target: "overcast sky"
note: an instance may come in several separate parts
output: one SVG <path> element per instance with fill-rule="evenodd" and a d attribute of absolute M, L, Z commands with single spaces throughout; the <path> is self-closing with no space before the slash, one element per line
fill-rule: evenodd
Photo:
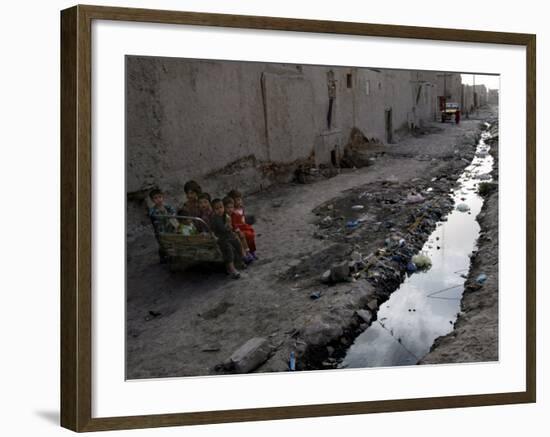
<path fill-rule="evenodd" d="M 499 82 L 500 78 L 499 75 L 487 75 L 475 74 L 475 84 L 485 84 L 487 88 L 492 89 L 499 89 Z M 472 85 L 474 80 L 474 75 L 470 74 L 461 74 L 462 79 L 462 83 Z"/>

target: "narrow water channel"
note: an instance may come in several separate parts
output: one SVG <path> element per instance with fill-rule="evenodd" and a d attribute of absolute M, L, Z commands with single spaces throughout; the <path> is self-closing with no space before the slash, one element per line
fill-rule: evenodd
<path fill-rule="evenodd" d="M 376 321 L 354 340 L 339 368 L 351 368 L 414 365 L 428 353 L 435 339 L 452 331 L 454 323 L 460 310 L 460 302 L 464 289 L 464 284 L 470 265 L 470 254 L 475 250 L 480 229 L 476 218 L 483 204 L 483 198 L 477 194 L 477 186 L 482 181 L 491 181 L 490 174 L 493 167 L 493 157 L 488 153 L 490 147 L 484 142 L 490 135 L 487 129 L 482 134 L 477 146 L 475 157 L 458 180 L 457 187 L 449 193 L 455 203 L 455 208 L 447 217 L 446 221 L 439 222 L 422 249 L 431 259 L 432 267 L 423 273 L 419 271 L 406 278 L 401 285 L 379 309 Z M 470 210 L 462 212 L 456 208 L 462 204 L 466 204 Z"/>

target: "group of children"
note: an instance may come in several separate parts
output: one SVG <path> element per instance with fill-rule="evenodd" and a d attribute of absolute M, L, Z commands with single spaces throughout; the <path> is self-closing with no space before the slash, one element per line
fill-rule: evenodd
<path fill-rule="evenodd" d="M 184 186 L 186 201 L 177 211 L 171 206 L 164 203 L 164 195 L 161 190 L 155 189 L 150 192 L 150 196 L 153 206 L 149 209 L 149 213 L 157 240 L 160 233 L 169 232 L 174 232 L 189 236 L 212 232 L 217 238 L 217 243 L 221 252 L 229 275 L 235 279 L 241 277 L 237 267 L 243 267 L 257 259 L 255 240 L 255 232 L 251 224 L 247 223 L 243 206 L 243 196 L 238 190 L 232 190 L 222 199 L 218 198 L 212 199 L 208 193 L 203 192 L 199 184 L 194 181 L 187 181 Z M 166 262 L 166 255 L 160 246 L 159 251 L 161 263 Z M 168 218 L 166 217 L 178 215 L 193 218 Z"/>

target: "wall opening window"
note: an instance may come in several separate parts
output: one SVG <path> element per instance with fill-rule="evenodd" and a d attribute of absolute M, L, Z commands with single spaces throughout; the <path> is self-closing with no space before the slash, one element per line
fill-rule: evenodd
<path fill-rule="evenodd" d="M 352 88 L 352 74 L 350 73 L 349 72 L 346 76 L 347 89 L 348 88 Z"/>

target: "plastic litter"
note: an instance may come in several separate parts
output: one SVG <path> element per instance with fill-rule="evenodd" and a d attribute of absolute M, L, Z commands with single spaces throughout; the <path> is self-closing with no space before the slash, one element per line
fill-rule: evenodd
<path fill-rule="evenodd" d="M 359 224 L 358 220 L 351 220 L 346 223 L 346 227 L 349 229 L 355 229 Z"/>
<path fill-rule="evenodd" d="M 456 209 L 461 212 L 467 212 L 471 209 L 470 208 L 467 204 L 463 203 L 462 203 L 458 205 L 457 205 Z"/>
<path fill-rule="evenodd" d="M 354 205 L 350 208 L 353 210 L 358 211 L 364 209 L 364 205 Z"/>
<path fill-rule="evenodd" d="M 487 275 L 483 273 L 482 273 L 476 277 L 476 282 L 481 285 L 484 284 L 487 279 Z"/>
<path fill-rule="evenodd" d="M 424 253 L 420 253 L 412 257 L 412 261 L 416 266 L 419 269 L 426 269 L 431 267 L 432 263 L 430 258 Z"/>
<path fill-rule="evenodd" d="M 364 222 L 372 219 L 372 216 L 370 214 L 366 213 L 357 219 L 357 220 L 359 223 L 363 223 Z"/>
<path fill-rule="evenodd" d="M 327 216 L 321 220 L 321 225 L 329 227 L 327 226 L 330 226 L 332 224 L 333 220 L 331 216 Z"/>
<path fill-rule="evenodd" d="M 314 292 L 310 294 L 310 298 L 314 300 L 319 299 L 321 296 L 321 292 L 319 291 L 315 291 L 317 292 Z"/>
<path fill-rule="evenodd" d="M 295 353 L 293 352 L 290 353 L 289 362 L 289 369 L 290 371 L 294 371 L 296 370 L 296 366 Z"/>
<path fill-rule="evenodd" d="M 417 271 L 417 267 L 415 263 L 411 261 L 407 264 L 406 268 L 408 272 L 412 273 Z"/>

